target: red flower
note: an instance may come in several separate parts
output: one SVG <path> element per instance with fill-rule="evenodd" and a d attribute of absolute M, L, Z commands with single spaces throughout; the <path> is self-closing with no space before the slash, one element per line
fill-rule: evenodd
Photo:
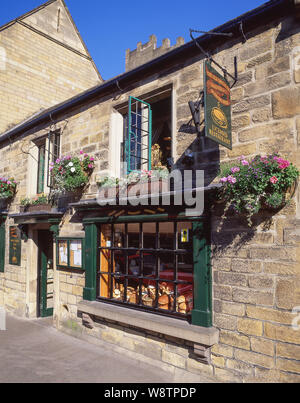
<path fill-rule="evenodd" d="M 272 176 L 274 177 L 270 178 L 270 182 L 274 184 L 276 184 L 278 182 L 278 178 L 276 176 Z"/>

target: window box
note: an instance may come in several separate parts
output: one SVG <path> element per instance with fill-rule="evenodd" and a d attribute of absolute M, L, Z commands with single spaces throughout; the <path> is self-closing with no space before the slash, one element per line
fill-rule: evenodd
<path fill-rule="evenodd" d="M 38 211 L 48 212 L 52 210 L 52 205 L 48 204 L 41 204 L 39 205 L 21 206 L 20 207 L 20 211 L 23 212 L 40 212 Z"/>
<path fill-rule="evenodd" d="M 169 190 L 169 183 L 168 179 L 161 178 L 157 178 L 155 179 L 149 180 L 145 182 L 140 182 L 133 184 L 128 185 L 127 188 L 127 192 L 129 196 L 132 195 L 136 196 L 143 195 L 161 194 L 161 193 L 170 191 Z"/>

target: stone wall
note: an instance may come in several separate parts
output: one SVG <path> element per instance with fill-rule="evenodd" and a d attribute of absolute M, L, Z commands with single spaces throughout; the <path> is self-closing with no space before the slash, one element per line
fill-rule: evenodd
<path fill-rule="evenodd" d="M 69 16 L 65 6 L 58 0 L 30 15 L 20 19 L 16 22 L 0 28 L 0 133 L 1 133 L 30 117 L 41 110 L 52 106 L 84 91 L 101 82 L 99 75 Z"/>
<path fill-rule="evenodd" d="M 249 228 L 244 217 L 230 216 L 224 221 L 220 205 L 212 208 L 213 325 L 220 330 L 220 343 L 212 347 L 211 364 L 205 367 L 189 355 L 191 346 L 179 340 L 169 340 L 158 334 L 152 335 L 128 328 L 119 323 L 103 322 L 98 318 L 94 329 L 86 330 L 77 311 L 77 304 L 81 300 L 85 274 L 56 269 L 57 278 L 55 320 L 57 326 L 74 332 L 78 337 L 93 336 L 95 340 L 104 340 L 135 353 L 150 351 L 151 356 L 177 368 L 199 373 L 203 371 L 224 380 L 249 381 L 300 382 L 300 331 L 293 328 L 292 323 L 295 316 L 291 310 L 300 304 L 299 189 L 291 203 L 277 213 L 265 211 L 255 217 L 253 227 Z M 299 148 L 300 128 L 298 50 L 300 46 L 299 23 L 292 17 L 247 34 L 247 43 L 235 40 L 214 51 L 216 60 L 233 72 L 233 57 L 237 55 L 239 79 L 232 91 L 233 151 L 228 150 L 198 136 L 193 126 L 188 105 L 189 100 L 196 101 L 203 86 L 203 60 L 201 55 L 170 71 L 163 71 L 138 83 L 132 91 L 97 100 L 63 116 L 56 123 L 57 128 L 62 128 L 62 153 L 77 153 L 81 149 L 96 157 L 96 168 L 91 180 L 91 185 L 85 197 L 94 197 L 96 191 L 95 182 L 97 176 L 107 170 L 112 162 L 109 158 L 109 144 L 110 118 L 114 107 L 125 103 L 130 95 L 139 97 L 156 89 L 168 85 L 172 86 L 175 161 L 180 167 L 185 150 L 192 149 L 195 157 L 195 168 L 205 168 L 206 185 L 215 181 L 220 163 L 235 160 L 242 154 L 249 158 L 259 153 L 263 154 L 278 151 L 300 168 Z M 22 152 L 20 141 L 1 149 L 0 174 L 14 174 L 21 185 L 11 211 L 17 210 L 19 199 L 26 189 L 26 172 L 15 163 L 16 152 Z M 61 225 L 61 236 L 82 234 L 81 222 L 74 224 L 71 215 L 66 214 Z M 0 274 L 0 283 L 4 289 L 10 281 L 11 268 L 7 266 L 5 274 Z M 24 141 L 47 131 L 50 127 L 41 127 L 24 137 Z M 3 157 L 10 158 L 11 164 Z M 24 155 L 24 167 L 27 160 Z"/>

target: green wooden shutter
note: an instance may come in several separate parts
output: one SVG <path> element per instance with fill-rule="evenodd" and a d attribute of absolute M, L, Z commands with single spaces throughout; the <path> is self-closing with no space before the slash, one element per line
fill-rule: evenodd
<path fill-rule="evenodd" d="M 38 176 L 37 189 L 37 193 L 40 194 L 44 192 L 45 176 L 45 151 L 46 149 L 45 144 L 44 144 L 39 147 L 38 170 Z"/>
<path fill-rule="evenodd" d="M 4 273 L 5 267 L 5 221 L 2 220 L 2 221 L 0 225 L 0 272 Z"/>
<path fill-rule="evenodd" d="M 141 100 L 130 96 L 129 99 L 129 106 L 127 120 L 127 129 L 125 141 L 125 160 L 127 164 L 127 173 L 139 170 L 151 170 L 151 157 L 152 135 L 152 112 L 150 104 L 147 103 Z"/>

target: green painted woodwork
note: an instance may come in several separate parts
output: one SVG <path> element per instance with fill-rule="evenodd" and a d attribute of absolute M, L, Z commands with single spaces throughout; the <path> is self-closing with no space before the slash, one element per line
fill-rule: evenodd
<path fill-rule="evenodd" d="M 46 152 L 45 144 L 44 144 L 39 147 L 38 170 L 38 176 L 37 189 L 37 193 L 40 194 L 44 192 L 45 176 L 45 150 Z"/>
<path fill-rule="evenodd" d="M 49 293 L 49 286 L 54 280 L 53 278 L 49 278 L 49 270 L 51 266 L 53 277 L 53 240 L 52 235 L 50 231 L 42 230 L 38 230 L 38 238 L 39 254 L 38 258 L 39 268 L 39 286 L 40 294 L 39 292 L 40 312 L 40 317 L 48 317 L 53 316 L 53 308 L 48 308 L 48 302 L 49 294 L 54 299 L 53 293 Z"/>
<path fill-rule="evenodd" d="M 5 267 L 5 222 L 3 219 L 0 225 L 0 272 L 4 273 Z"/>
<path fill-rule="evenodd" d="M 212 285 L 211 274 L 210 253 L 210 249 L 208 237 L 209 232 L 207 226 L 207 221 L 195 221 L 193 224 L 193 244 L 194 266 L 194 308 L 192 312 L 192 324 L 210 328 L 212 325 Z"/>
<path fill-rule="evenodd" d="M 151 170 L 152 163 L 151 159 L 152 159 L 152 114 L 151 105 L 137 98 L 131 96 L 129 97 L 128 120 L 128 128 L 125 139 L 125 160 L 127 164 L 127 173 L 139 170 L 144 169 L 143 164 L 147 164 L 147 169 Z M 142 111 L 146 109 L 146 120 Z M 143 151 L 147 154 L 147 158 L 143 157 Z M 145 137 L 146 141 L 144 142 Z"/>
<path fill-rule="evenodd" d="M 96 288 L 97 266 L 98 239 L 98 229 L 96 223 L 93 223 L 85 225 L 85 235 L 84 264 L 86 271 L 86 282 L 85 287 L 83 291 L 83 299 L 90 301 L 94 301 L 96 298 Z"/>
<path fill-rule="evenodd" d="M 185 221 L 193 221 L 193 244 L 194 266 L 194 308 L 192 312 L 192 324 L 205 327 L 212 327 L 212 287 L 210 257 L 209 226 L 209 221 L 207 217 L 187 217 L 183 214 L 180 214 L 176 217 L 172 217 L 167 214 L 160 215 L 146 216 L 127 216 L 115 218 L 109 217 L 86 218 L 84 221 L 86 234 L 85 243 L 86 286 L 84 290 L 84 299 L 91 301 L 96 300 L 97 257 L 98 247 L 98 230 L 97 223 L 144 222 Z"/>
<path fill-rule="evenodd" d="M 85 270 L 84 258 L 85 244 L 84 238 L 78 237 L 57 237 L 56 240 L 56 264 L 58 268 L 65 268 L 77 270 Z M 73 240 L 76 241 L 81 241 L 82 259 L 82 263 L 81 267 L 71 266 L 70 253 L 70 244 Z M 67 247 L 68 261 L 67 266 L 59 264 L 59 241 L 66 241 L 67 243 Z"/>

